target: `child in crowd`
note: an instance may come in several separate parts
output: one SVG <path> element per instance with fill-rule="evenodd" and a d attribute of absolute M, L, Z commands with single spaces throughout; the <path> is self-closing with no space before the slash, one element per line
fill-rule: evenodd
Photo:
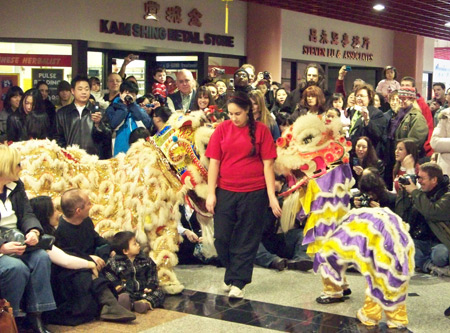
<path fill-rule="evenodd" d="M 331 104 L 330 106 L 339 110 L 340 111 L 340 115 L 341 121 L 343 125 L 345 133 L 347 133 L 349 129 L 351 121 L 351 118 L 346 109 L 344 106 L 344 96 L 340 93 L 334 93 L 331 98 Z"/>
<path fill-rule="evenodd" d="M 166 72 L 164 68 L 159 67 L 155 69 L 153 77 L 154 82 L 152 85 L 152 91 L 153 95 L 157 98 L 161 105 L 165 105 L 166 103 L 167 98 L 168 94 L 168 90 L 165 84 L 166 78 Z"/>
<path fill-rule="evenodd" d="M 325 116 L 323 119 L 325 123 L 326 124 L 330 124 L 332 120 L 336 118 L 340 118 L 341 114 L 340 110 L 339 110 L 336 108 L 331 108 L 326 111 Z"/>
<path fill-rule="evenodd" d="M 149 257 L 144 255 L 140 250 L 140 246 L 137 242 L 134 233 L 126 231 L 116 233 L 112 240 L 112 249 L 116 252 L 115 256 L 109 259 L 105 267 L 105 275 L 113 284 L 119 294 L 119 304 L 129 310 L 133 309 L 137 313 L 145 313 L 149 310 L 162 306 L 165 296 L 164 292 L 158 287 L 158 279 L 156 265 Z"/>
<path fill-rule="evenodd" d="M 94 97 L 95 101 L 99 103 L 100 108 L 105 109 L 109 106 L 109 103 L 104 100 L 104 93 L 101 88 L 101 82 L 99 78 L 95 77 L 90 77 L 89 80 L 90 90 L 91 88 L 90 94 Z"/>

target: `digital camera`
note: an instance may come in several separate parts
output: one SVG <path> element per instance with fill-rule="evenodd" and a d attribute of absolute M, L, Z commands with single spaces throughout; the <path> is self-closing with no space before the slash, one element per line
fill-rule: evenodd
<path fill-rule="evenodd" d="M 410 181 L 411 179 L 411 183 L 416 184 L 416 175 L 410 174 L 406 174 L 408 175 L 400 176 L 398 180 L 399 184 L 405 185 L 409 185 L 410 183 L 409 179 Z"/>
<path fill-rule="evenodd" d="M 370 203 L 372 199 L 371 198 L 368 194 L 364 193 L 360 196 L 359 201 L 360 199 L 360 207 L 370 207 Z"/>

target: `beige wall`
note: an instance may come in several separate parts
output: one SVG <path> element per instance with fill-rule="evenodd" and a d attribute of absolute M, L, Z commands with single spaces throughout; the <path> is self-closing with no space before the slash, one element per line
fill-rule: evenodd
<path fill-rule="evenodd" d="M 229 35 L 234 37 L 234 48 L 205 45 L 163 40 L 146 39 L 102 33 L 99 32 L 99 19 L 104 19 L 128 23 L 184 30 L 195 32 L 225 35 L 225 5 L 221 1 L 203 0 L 154 0 L 160 4 L 159 22 L 143 20 L 145 0 L 136 1 L 112 0 L 42 0 L 38 1 L 20 0 L 14 1 L 3 1 L 0 16 L 1 27 L 0 32 L 0 37 L 21 38 L 66 39 L 76 39 L 90 41 L 89 46 L 98 46 L 145 51 L 158 52 L 179 50 L 197 52 L 207 52 L 238 55 L 245 55 L 246 25 L 246 3 L 239 1 L 234 1 L 229 4 L 230 21 L 229 26 Z M 183 22 L 179 24 L 170 23 L 165 20 L 165 11 L 167 7 L 176 5 L 181 6 Z M 201 19 L 202 27 L 189 26 L 187 12 L 196 7 L 203 15 Z"/>

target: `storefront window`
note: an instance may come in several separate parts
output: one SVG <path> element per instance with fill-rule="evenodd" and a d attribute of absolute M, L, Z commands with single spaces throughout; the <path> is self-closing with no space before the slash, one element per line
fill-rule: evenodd
<path fill-rule="evenodd" d="M 2 75 L 10 76 L 13 75 L 17 83 L 24 91 L 33 87 L 37 82 L 42 80 L 47 82 L 50 90 L 49 98 L 54 102 L 56 101 L 56 88 L 61 80 L 71 81 L 72 77 L 71 57 L 72 53 L 72 46 L 67 44 L 28 43 L 14 43 L 0 42 L 0 82 Z"/>
<path fill-rule="evenodd" d="M 95 77 L 99 78 L 102 83 L 103 81 L 103 53 L 101 52 L 92 51 L 88 51 L 87 57 L 88 63 L 88 76 L 91 77 Z"/>

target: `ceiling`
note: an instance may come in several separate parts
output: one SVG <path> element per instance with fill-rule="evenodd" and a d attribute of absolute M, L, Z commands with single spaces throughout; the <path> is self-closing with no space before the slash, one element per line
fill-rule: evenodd
<path fill-rule="evenodd" d="M 445 23 L 450 22 L 450 0 L 355 0 L 353 1 L 343 0 L 240 0 L 243 1 L 257 3 L 280 8 L 335 19 L 404 32 L 450 41 L 450 27 L 445 27 Z M 383 4 L 385 8 L 382 12 L 375 11 L 372 7 L 379 3 Z"/>

